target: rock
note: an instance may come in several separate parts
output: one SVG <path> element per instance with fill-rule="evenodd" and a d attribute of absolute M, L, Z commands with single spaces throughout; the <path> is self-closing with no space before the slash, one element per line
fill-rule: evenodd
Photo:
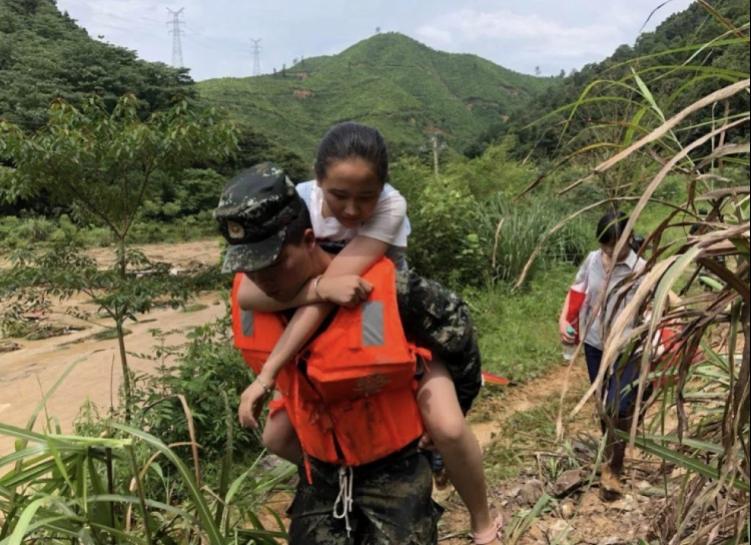
<path fill-rule="evenodd" d="M 553 492 L 554 496 L 560 498 L 568 495 L 581 486 L 584 481 L 584 472 L 580 469 L 572 469 L 562 473 L 555 482 L 553 486 Z"/>
<path fill-rule="evenodd" d="M 605 511 L 605 508 L 602 501 L 596 493 L 590 490 L 585 493 L 580 500 L 579 509 L 579 513 L 583 515 L 584 514 L 601 513 Z"/>
<path fill-rule="evenodd" d="M 640 481 L 636 483 L 636 488 L 640 491 L 644 491 L 652 487 L 651 483 L 645 480 Z"/>
<path fill-rule="evenodd" d="M 549 531 L 553 533 L 553 537 L 555 541 L 559 541 L 564 533 L 570 530 L 569 524 L 564 520 L 558 519 L 552 523 L 549 527 Z"/>
<path fill-rule="evenodd" d="M 616 510 L 629 512 L 633 511 L 638 508 L 638 503 L 635 499 L 633 495 L 629 494 L 625 494 L 621 499 L 608 503 L 608 508 L 612 510 Z"/>
<path fill-rule="evenodd" d="M 576 512 L 576 508 L 572 500 L 566 500 L 560 504 L 560 510 L 561 516 L 565 519 L 570 519 L 574 516 Z"/>
<path fill-rule="evenodd" d="M 19 350 L 22 346 L 16 342 L 10 341 L 0 341 L 0 353 L 4 353 Z"/>
<path fill-rule="evenodd" d="M 521 502 L 525 505 L 533 507 L 544 493 L 544 485 L 539 479 L 530 479 L 520 488 L 519 495 Z"/>
<path fill-rule="evenodd" d="M 532 543 L 546 543 L 547 541 L 546 537 L 541 529 L 538 525 L 533 525 L 527 532 L 525 536 L 530 539 Z"/>
<path fill-rule="evenodd" d="M 622 537 L 616 536 L 609 536 L 604 538 L 599 541 L 599 545 L 621 545 L 621 544 L 625 545 L 627 542 Z"/>

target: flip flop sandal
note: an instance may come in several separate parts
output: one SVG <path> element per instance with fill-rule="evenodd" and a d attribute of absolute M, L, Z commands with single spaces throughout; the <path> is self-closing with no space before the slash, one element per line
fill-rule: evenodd
<path fill-rule="evenodd" d="M 502 538 L 502 529 L 504 521 L 503 516 L 499 514 L 494 520 L 490 528 L 484 532 L 472 534 L 473 543 L 476 545 L 485 545 L 491 543 L 496 539 L 501 540 Z"/>

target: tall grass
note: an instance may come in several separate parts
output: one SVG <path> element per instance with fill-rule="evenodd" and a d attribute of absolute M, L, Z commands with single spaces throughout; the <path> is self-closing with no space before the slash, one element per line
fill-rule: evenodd
<path fill-rule="evenodd" d="M 675 202 L 647 238 L 647 268 L 630 280 L 635 296 L 618 316 L 607 325 L 604 356 L 597 380 L 574 409 L 574 414 L 602 388 L 603 381 L 622 352 L 641 347 L 641 372 L 638 382 L 629 386 L 637 390 L 637 411 L 648 414 L 642 425 L 635 418 L 629 439 L 644 451 L 681 470 L 679 479 L 665 481 L 667 495 L 651 529 L 657 542 L 668 544 L 749 543 L 749 357 L 751 296 L 749 292 L 749 74 L 718 69 L 699 60 L 708 43 L 686 52 L 686 63 L 641 69 L 637 59 L 625 77 L 615 81 L 601 81 L 596 84 L 619 96 L 595 96 L 591 85 L 577 102 L 570 106 L 569 120 L 593 103 L 613 103 L 608 131 L 593 132 L 596 149 L 617 149 L 611 156 L 600 158 L 588 175 L 569 187 L 608 183 L 631 172 L 640 172 L 638 182 L 618 189 L 612 196 L 631 195 L 635 203 L 626 229 L 614 252 L 624 247 L 646 207 L 669 178 L 683 180 L 685 200 Z M 664 74 L 680 72 L 690 63 L 701 63 L 701 76 L 685 80 L 682 89 L 687 93 L 701 90 L 703 96 L 687 105 L 672 97 L 654 96 L 649 87 Z M 727 29 L 734 37 L 728 45 L 749 44 L 748 25 Z M 668 327 L 676 335 L 664 346 L 654 339 Z M 677 292 L 682 299 L 669 305 L 671 292 Z M 714 17 L 715 11 L 705 2 L 701 2 Z M 587 157 L 584 148 L 578 156 Z M 617 107 L 625 101 L 628 108 Z"/>
<path fill-rule="evenodd" d="M 91 420 L 78 422 L 76 435 L 62 435 L 57 424 L 44 423 L 44 433 L 33 430 L 46 402 L 78 362 L 71 363 L 31 415 L 25 429 L 0 423 L 0 433 L 16 439 L 14 452 L 0 457 L 0 544 L 130 544 L 157 545 L 249 544 L 270 545 L 285 537 L 285 528 L 278 514 L 264 506 L 271 492 L 284 487 L 296 469 L 287 463 L 268 469 L 253 437 L 241 437 L 236 424 L 237 388 L 245 376 L 245 367 L 237 361 L 226 336 L 217 334 L 227 330 L 223 320 L 195 332 L 189 351 L 182 355 L 183 374 L 156 377 L 145 388 L 137 387 L 136 428 L 121 424 L 122 412 Z M 162 346 L 156 353 L 169 353 L 172 349 Z"/>
<path fill-rule="evenodd" d="M 0 543 L 7 545 L 26 543 L 64 544 L 77 543 L 105 544 L 110 543 L 125 543 L 154 545 L 251 543 L 261 545 L 275 544 L 285 533 L 280 521 L 273 529 L 266 529 L 258 516 L 263 495 L 291 474 L 291 466 L 280 466 L 270 472 L 263 472 L 256 463 L 232 482 L 224 481 L 214 490 L 196 480 L 196 471 L 177 456 L 174 451 L 155 437 L 138 429 L 117 424 L 118 438 L 109 438 L 42 434 L 0 423 L 0 432 L 17 439 L 16 451 L 0 459 L 0 512 Z M 179 498 L 172 497 L 173 486 L 164 480 L 164 465 L 174 466 L 186 496 Z M 144 481 L 149 476 L 164 482 L 162 494 L 145 494 Z"/>
<path fill-rule="evenodd" d="M 526 202 L 516 202 L 499 193 L 490 197 L 480 208 L 480 229 L 488 251 L 488 258 L 492 279 L 508 284 L 521 273 L 527 261 L 546 234 L 572 206 L 548 194 L 537 195 Z M 536 263 L 543 269 L 549 269 L 559 262 L 578 263 L 585 257 L 594 240 L 594 233 L 585 219 L 580 217 L 568 224 L 548 241 L 540 258 Z"/>

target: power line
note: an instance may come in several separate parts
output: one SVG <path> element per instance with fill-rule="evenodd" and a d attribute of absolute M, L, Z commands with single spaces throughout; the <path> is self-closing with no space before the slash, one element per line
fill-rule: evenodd
<path fill-rule="evenodd" d="M 251 39 L 252 44 L 253 62 L 253 66 L 252 75 L 256 76 L 260 75 L 261 71 L 260 62 L 261 43 L 262 39 Z"/>
<path fill-rule="evenodd" d="M 180 20 L 180 16 L 184 10 L 184 8 L 174 11 L 169 8 L 166 8 L 168 12 L 172 15 L 172 20 L 166 23 L 172 27 L 169 31 L 173 36 L 172 53 L 172 66 L 178 68 L 183 67 L 183 59 L 182 52 L 181 37 L 184 33 L 181 26 L 185 22 Z"/>

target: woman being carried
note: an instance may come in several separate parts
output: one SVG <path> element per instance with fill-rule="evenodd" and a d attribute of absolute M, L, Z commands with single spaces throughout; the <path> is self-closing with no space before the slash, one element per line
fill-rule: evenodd
<path fill-rule="evenodd" d="M 239 293 L 240 307 L 249 310 L 272 312 L 298 307 L 279 341 L 250 388 L 251 412 L 246 421 L 256 428 L 265 393 L 271 389 L 279 371 L 308 341 L 335 305 L 356 306 L 367 299 L 372 287 L 359 277 L 384 255 L 392 259 L 401 272 L 400 277 L 407 279 L 405 253 L 410 227 L 406 215 L 406 202 L 399 192 L 386 183 L 388 175 L 388 157 L 384 140 L 377 130 L 355 123 L 342 123 L 331 128 L 320 143 L 315 166 L 316 180 L 299 184 L 296 189 L 307 205 L 316 237 L 324 248 L 337 254 L 324 274 L 311 280 L 292 301 L 282 304 L 263 293 L 273 293 L 273 287 L 265 286 L 264 292 L 247 277 L 243 279 Z M 425 425 L 431 439 L 444 459 L 448 475 L 469 510 L 475 543 L 496 543 L 502 520 L 490 518 L 480 446 L 463 417 L 477 392 L 473 385 L 468 388 L 453 380 L 472 369 L 479 378 L 479 355 L 475 349 L 466 354 L 467 338 L 431 338 L 430 323 L 417 331 L 405 331 L 413 341 L 432 350 L 435 359 L 421 376 L 417 398 Z M 267 420 L 263 435 L 264 443 L 270 451 L 288 459 L 294 457 L 296 438 L 285 411 L 275 411 Z M 423 281 L 421 286 L 427 297 L 434 293 L 455 308 L 462 335 L 471 330 L 471 323 L 465 306 L 459 298 L 432 282 Z"/>

